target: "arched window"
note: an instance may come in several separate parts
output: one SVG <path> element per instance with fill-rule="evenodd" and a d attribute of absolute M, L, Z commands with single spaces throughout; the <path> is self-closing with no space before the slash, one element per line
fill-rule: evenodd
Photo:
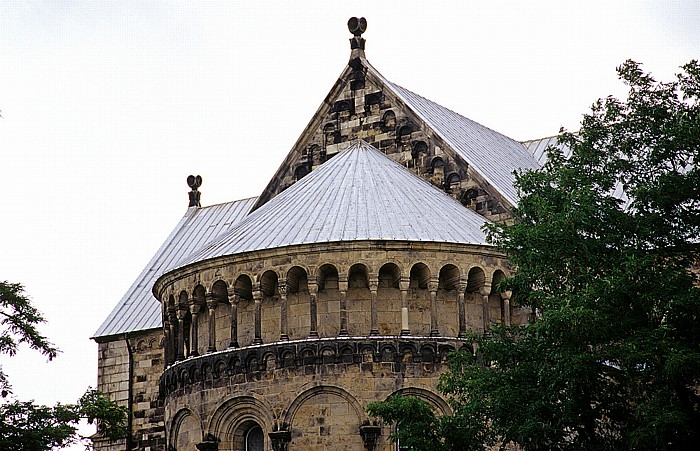
<path fill-rule="evenodd" d="M 259 425 L 255 424 L 246 431 L 245 436 L 245 451 L 264 451 L 264 437 L 262 429 Z"/>
<path fill-rule="evenodd" d="M 324 142 L 326 146 L 334 144 L 337 142 L 336 135 L 336 130 L 335 125 L 331 123 L 327 123 L 324 127 L 323 131 L 324 137 Z"/>

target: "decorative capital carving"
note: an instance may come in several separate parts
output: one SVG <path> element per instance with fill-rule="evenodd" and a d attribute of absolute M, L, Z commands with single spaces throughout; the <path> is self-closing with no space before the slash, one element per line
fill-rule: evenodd
<path fill-rule="evenodd" d="M 221 441 L 213 435 L 209 433 L 204 437 L 204 440 L 198 444 L 196 444 L 196 448 L 200 451 L 218 451 L 218 443 Z"/>
<path fill-rule="evenodd" d="M 429 282 L 428 283 L 428 287 L 429 291 L 434 292 L 438 291 L 439 281 L 440 280 L 431 278 Z"/>
<path fill-rule="evenodd" d="M 287 451 L 288 445 L 291 441 L 291 433 L 288 428 L 286 424 L 283 423 L 278 431 L 276 426 L 273 431 L 268 433 L 271 443 L 272 447 L 274 451 Z"/>
<path fill-rule="evenodd" d="M 194 297 L 190 299 L 189 307 L 190 313 L 194 315 L 200 313 L 201 309 L 201 304 L 196 303 Z"/>
<path fill-rule="evenodd" d="M 377 441 L 381 433 L 381 428 L 375 423 L 370 425 L 369 421 L 365 420 L 359 429 L 364 445 L 365 449 L 368 451 L 374 451 L 376 446 Z"/>
<path fill-rule="evenodd" d="M 188 312 L 188 309 L 183 307 L 184 308 L 178 308 L 176 312 L 176 318 L 179 320 L 183 320 L 185 319 Z"/>
<path fill-rule="evenodd" d="M 370 278 L 369 281 L 369 289 L 376 292 L 378 289 L 378 279 L 376 278 Z"/>
<path fill-rule="evenodd" d="M 458 292 L 464 294 L 468 285 L 468 282 L 469 281 L 460 279 L 460 280 L 457 285 Z"/>
<path fill-rule="evenodd" d="M 506 300 L 511 299 L 512 295 L 512 291 L 510 290 L 509 290 L 502 292 L 500 295 L 503 300 Z"/>
<path fill-rule="evenodd" d="M 206 294 L 206 304 L 208 309 L 210 310 L 214 310 L 217 308 L 218 304 L 219 303 L 217 298 L 211 292 Z"/>
<path fill-rule="evenodd" d="M 488 296 L 491 292 L 491 286 L 490 284 L 486 284 L 479 289 L 479 293 L 483 296 Z"/>

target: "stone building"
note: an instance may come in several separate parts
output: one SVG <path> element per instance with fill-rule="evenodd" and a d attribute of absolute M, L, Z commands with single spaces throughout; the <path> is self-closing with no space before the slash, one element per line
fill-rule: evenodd
<path fill-rule="evenodd" d="M 523 323 L 531 312 L 511 306 L 508 294 L 497 291 L 497 283 L 510 272 L 506 258 L 487 244 L 481 226 L 488 221 L 508 221 L 517 198 L 513 185 L 515 168 L 537 168 L 550 139 L 517 142 L 386 80 L 365 58 L 364 19 L 352 19 L 348 23 L 352 35 L 350 62 L 259 197 L 204 207 L 200 205 L 201 178 L 189 176 L 190 204 L 183 218 L 93 337 L 99 345 L 98 388 L 129 408 L 128 438 L 114 443 L 95 437 L 96 449 L 185 450 L 391 450 L 389 426 L 372 424 L 365 411 L 368 403 L 399 393 L 417 395 L 445 414 L 451 408 L 435 388 L 449 352 L 469 345 L 463 338 L 467 331 L 482 332 L 494 322 Z"/>

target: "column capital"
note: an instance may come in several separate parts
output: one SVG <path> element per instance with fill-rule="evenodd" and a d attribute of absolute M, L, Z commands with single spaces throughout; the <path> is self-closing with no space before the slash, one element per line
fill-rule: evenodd
<path fill-rule="evenodd" d="M 500 292 L 501 299 L 507 300 L 505 299 L 511 299 L 512 295 L 512 291 L 511 290 L 507 290 L 501 293 Z"/>
<path fill-rule="evenodd" d="M 343 292 L 347 292 L 348 288 L 348 282 L 347 278 L 343 278 L 342 280 L 339 276 L 338 283 L 338 285 L 339 291 Z"/>
<path fill-rule="evenodd" d="M 463 294 L 464 294 L 468 285 L 468 281 L 461 278 L 457 284 L 457 290 Z"/>
<path fill-rule="evenodd" d="M 210 293 L 206 293 L 205 300 L 206 298 L 206 304 L 209 310 L 214 310 L 217 308 L 218 304 L 219 303 L 217 298 L 212 294 L 214 293 L 208 292 Z"/>
<path fill-rule="evenodd" d="M 428 288 L 430 292 L 436 292 L 438 289 L 439 283 L 439 279 L 435 278 L 431 278 L 429 282 L 428 283 Z"/>
<path fill-rule="evenodd" d="M 194 299 L 193 298 L 189 304 L 189 309 L 190 313 L 194 315 L 200 313 L 202 305 L 194 302 L 193 303 Z"/>
<path fill-rule="evenodd" d="M 369 289 L 376 292 L 378 289 L 378 278 L 371 277 L 370 279 L 369 277 Z"/>
<path fill-rule="evenodd" d="M 183 320 L 185 319 L 188 312 L 188 309 L 184 308 L 178 308 L 176 312 L 176 316 L 178 320 Z"/>
<path fill-rule="evenodd" d="M 489 283 L 485 283 L 484 286 L 480 287 L 479 289 L 479 293 L 483 296 L 488 296 L 491 292 L 491 284 Z"/>
<path fill-rule="evenodd" d="M 406 291 L 409 289 L 410 285 L 410 278 L 408 277 L 401 277 L 399 283 L 399 287 L 401 291 Z"/>

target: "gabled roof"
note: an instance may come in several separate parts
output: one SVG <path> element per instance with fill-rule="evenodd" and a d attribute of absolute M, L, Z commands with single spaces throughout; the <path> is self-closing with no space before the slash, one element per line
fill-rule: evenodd
<path fill-rule="evenodd" d="M 374 240 L 393 240 L 443 242 L 481 245 L 487 243 L 481 227 L 487 220 L 392 160 L 366 142 L 358 140 L 290 187 L 253 212 L 230 231 L 177 265 L 182 266 L 208 259 L 252 251 L 304 244 L 347 241 Z"/>
<path fill-rule="evenodd" d="M 463 159 L 469 166 L 497 191 L 504 200 L 513 205 L 518 204 L 518 196 L 513 184 L 515 179 L 513 172 L 520 169 L 535 169 L 541 166 L 538 162 L 523 144 L 391 82 L 372 66 L 363 55 L 357 58 L 367 70 L 367 77 L 376 82 L 386 94 L 396 97 L 404 104 L 405 108 L 411 112 L 444 141 L 452 149 L 445 149 L 448 153 L 453 152 Z M 270 199 L 271 193 L 295 157 L 298 148 L 313 131 L 320 126 L 324 117 L 330 110 L 334 100 L 351 78 L 353 70 L 348 64 L 344 69 L 339 78 L 305 129 L 260 196 L 254 208 L 258 208 Z"/>
<path fill-rule="evenodd" d="M 175 263 L 202 246 L 243 219 L 249 212 L 256 198 L 249 198 L 241 200 L 200 208 L 190 207 L 187 212 L 106 319 L 95 333 L 93 338 L 123 334 L 127 332 L 152 329 L 162 327 L 160 302 L 153 296 L 151 289 L 156 280 L 160 276 Z"/>
<path fill-rule="evenodd" d="M 398 85 L 392 83 L 385 78 L 363 58 L 363 62 L 370 72 L 379 79 L 437 134 L 461 157 L 512 205 L 517 205 L 518 197 L 513 185 L 515 180 L 513 172 L 519 169 L 534 169 L 540 166 L 523 144 L 516 141 Z"/>

